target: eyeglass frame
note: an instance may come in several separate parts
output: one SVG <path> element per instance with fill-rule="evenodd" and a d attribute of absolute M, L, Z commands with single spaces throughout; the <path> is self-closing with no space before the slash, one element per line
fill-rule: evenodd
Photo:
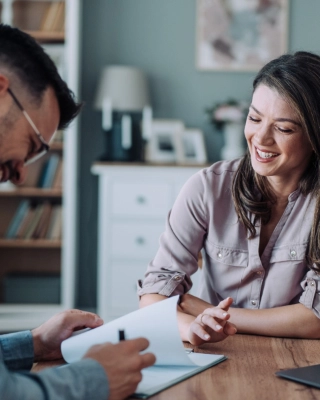
<path fill-rule="evenodd" d="M 29 155 L 27 155 L 24 165 L 26 166 L 29 165 L 45 155 L 50 150 L 50 146 L 46 140 L 44 138 L 25 109 L 23 107 L 13 92 L 12 89 L 8 88 L 8 92 L 14 101 L 15 103 L 21 111 L 28 122 L 33 129 L 35 134 L 36 134 L 41 143 L 41 147 L 40 148 L 34 156 L 32 156 L 28 159 Z"/>

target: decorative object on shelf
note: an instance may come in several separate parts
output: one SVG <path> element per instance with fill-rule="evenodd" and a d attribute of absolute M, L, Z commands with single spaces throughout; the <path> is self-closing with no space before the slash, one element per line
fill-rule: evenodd
<path fill-rule="evenodd" d="M 144 161 L 144 142 L 150 138 L 151 132 L 152 111 L 150 105 L 148 85 L 146 75 L 138 68 L 126 66 L 108 66 L 103 69 L 101 75 L 98 86 L 94 105 L 95 109 L 102 111 L 102 127 L 106 134 L 107 144 L 106 153 L 100 158 L 105 161 Z"/>
<path fill-rule="evenodd" d="M 206 112 L 209 116 L 209 120 L 215 127 L 223 132 L 224 138 L 224 145 L 221 151 L 221 155 L 222 159 L 231 160 L 240 157 L 245 154 L 244 137 L 244 124 L 248 109 L 247 103 L 243 101 L 230 100 L 225 102 L 219 103 L 212 107 L 206 110 Z"/>
<path fill-rule="evenodd" d="M 288 11 L 288 0 L 260 1 L 262 0 L 197 0 L 197 41 L 196 60 L 197 68 L 204 70 L 257 71 L 267 62 L 279 56 L 287 51 Z"/>
<path fill-rule="evenodd" d="M 202 131 L 198 129 L 185 129 L 179 137 L 181 144 L 178 148 L 182 151 L 178 155 L 178 160 L 177 160 L 179 164 L 190 164 L 194 165 L 199 164 L 205 164 L 207 161 L 207 157 L 204 137 Z"/>
<path fill-rule="evenodd" d="M 184 130 L 184 125 L 182 121 L 176 120 L 160 120 L 154 119 L 151 124 L 151 134 L 149 142 L 146 148 L 146 161 L 158 163 L 176 163 L 178 159 L 179 155 L 183 154 L 181 139 L 180 138 Z"/>

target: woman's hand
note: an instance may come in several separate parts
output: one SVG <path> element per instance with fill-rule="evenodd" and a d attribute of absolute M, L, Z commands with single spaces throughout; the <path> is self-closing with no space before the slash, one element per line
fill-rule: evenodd
<path fill-rule="evenodd" d="M 188 338 L 191 344 L 198 345 L 208 342 L 216 342 L 221 341 L 231 335 L 234 335 L 237 331 L 235 325 L 229 322 L 230 315 L 228 311 L 233 301 L 234 300 L 229 297 L 221 301 L 218 306 L 205 309 L 202 313 L 198 315 L 194 321 L 190 325 L 188 333 Z"/>

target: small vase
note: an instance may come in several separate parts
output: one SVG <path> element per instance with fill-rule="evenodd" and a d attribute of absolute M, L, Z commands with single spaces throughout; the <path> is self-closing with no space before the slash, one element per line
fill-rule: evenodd
<path fill-rule="evenodd" d="M 224 160 L 230 160 L 238 158 L 244 155 L 245 151 L 244 142 L 244 129 L 243 124 L 236 122 L 228 122 L 224 124 L 223 130 L 224 140 L 224 145 L 221 150 L 221 158 Z"/>

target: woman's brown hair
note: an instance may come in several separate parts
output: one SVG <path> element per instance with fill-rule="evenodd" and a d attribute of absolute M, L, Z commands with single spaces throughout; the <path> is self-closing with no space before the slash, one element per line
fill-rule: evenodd
<path fill-rule="evenodd" d="M 308 262 L 313 269 L 320 273 L 320 57 L 314 54 L 300 51 L 293 54 L 286 54 L 266 64 L 258 73 L 253 83 L 253 93 L 259 85 L 265 85 L 274 90 L 286 99 L 296 112 L 298 116 L 307 140 L 312 144 L 313 153 L 310 162 L 299 183 L 299 189 L 303 195 L 312 194 L 316 199 L 315 213 L 310 235 L 306 256 Z M 232 193 L 235 206 L 239 219 L 245 225 L 250 239 L 256 235 L 256 221 L 261 218 L 262 223 L 267 223 L 271 215 L 271 208 L 276 199 L 266 177 L 256 174 L 251 164 L 249 151 L 241 161 L 233 181 Z"/>

